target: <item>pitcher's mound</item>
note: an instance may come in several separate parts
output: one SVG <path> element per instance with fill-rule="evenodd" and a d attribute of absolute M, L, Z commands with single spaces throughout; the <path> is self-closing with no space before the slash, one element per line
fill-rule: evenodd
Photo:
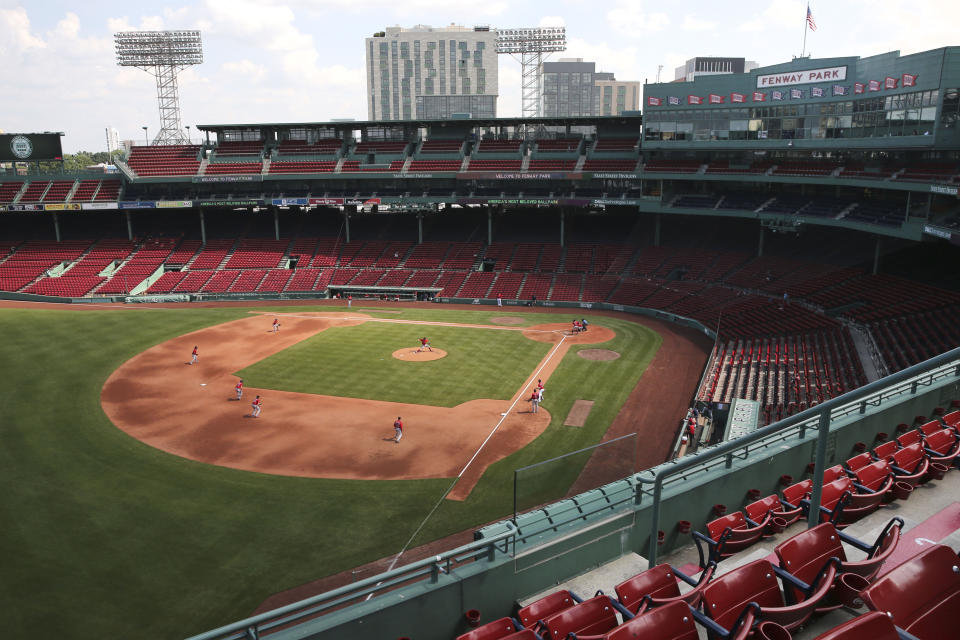
<path fill-rule="evenodd" d="M 420 362 L 436 360 L 447 356 L 447 352 L 441 349 L 434 348 L 432 351 L 426 351 L 417 352 L 416 347 L 396 350 L 391 354 L 394 358 L 405 361 L 409 361 Z"/>
<path fill-rule="evenodd" d="M 585 349 L 578 352 L 578 355 L 582 358 L 589 360 L 602 361 L 608 361 L 617 359 L 621 356 L 619 353 L 611 350 L 601 349 Z"/>

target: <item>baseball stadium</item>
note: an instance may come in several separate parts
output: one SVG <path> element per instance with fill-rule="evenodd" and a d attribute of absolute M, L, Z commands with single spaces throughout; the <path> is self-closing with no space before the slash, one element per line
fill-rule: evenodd
<path fill-rule="evenodd" d="M 4 628 L 13 638 L 82 638 L 518 640 L 581 638 L 953 638 L 960 536 L 960 267 L 960 46 L 913 54 L 795 60 L 742 73 L 644 85 L 643 112 L 594 117 L 198 124 L 202 144 L 133 145 L 110 175 L 50 168 L 60 148 L 58 133 L 0 135 L 24 170 L 0 169 L 0 325 L 5 333 L 2 421 Z"/>

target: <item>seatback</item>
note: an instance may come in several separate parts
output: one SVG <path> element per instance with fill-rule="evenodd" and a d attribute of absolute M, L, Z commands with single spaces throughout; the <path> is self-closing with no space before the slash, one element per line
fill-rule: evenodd
<path fill-rule="evenodd" d="M 703 594 L 703 609 L 712 619 L 725 628 L 730 629 L 749 602 L 755 602 L 763 608 L 775 608 L 784 606 L 784 600 L 772 565 L 766 559 L 760 559 L 737 568 L 715 579 L 705 587 Z"/>
<path fill-rule="evenodd" d="M 735 529 L 741 529 L 750 527 L 742 513 L 737 511 L 715 519 L 707 524 L 708 533 L 709 537 L 715 541 L 719 540 L 724 531 L 728 528 Z"/>
<path fill-rule="evenodd" d="M 823 485 L 821 497 L 821 505 L 829 509 L 834 509 L 844 493 L 848 491 L 853 492 L 854 488 L 851 480 L 845 477 Z"/>
<path fill-rule="evenodd" d="M 898 437 L 896 440 L 900 447 L 906 447 L 921 441 L 922 432 L 918 429 L 907 432 Z"/>
<path fill-rule="evenodd" d="M 608 596 L 604 595 L 599 595 L 551 616 L 545 620 L 546 630 L 545 635 L 555 640 L 565 640 L 570 632 L 579 636 L 604 634 L 617 626 L 616 610 Z"/>
<path fill-rule="evenodd" d="M 825 484 L 846 476 L 846 473 L 842 465 L 836 465 L 825 470 L 823 477 L 823 483 Z"/>
<path fill-rule="evenodd" d="M 680 593 L 678 582 L 673 570 L 669 564 L 661 564 L 647 570 L 617 585 L 615 591 L 620 602 L 632 612 L 636 613 L 643 597 L 647 595 L 661 599 L 679 597 Z"/>
<path fill-rule="evenodd" d="M 773 511 L 779 511 L 783 509 L 780 499 L 775 495 L 771 495 L 746 505 L 743 509 L 751 520 L 760 521 L 765 518 L 768 512 Z"/>
<path fill-rule="evenodd" d="M 781 568 L 789 572 L 807 584 L 812 582 L 829 558 L 836 557 L 846 563 L 846 556 L 835 526 L 831 523 L 826 522 L 795 535 L 778 545 L 775 550 Z M 804 597 L 800 589 L 793 588 L 794 601 L 799 601 Z"/>
<path fill-rule="evenodd" d="M 876 581 L 861 594 L 868 607 L 873 610 L 888 613 L 897 626 L 925 640 L 950 639 L 957 637 L 956 613 L 960 604 L 960 574 L 958 556 L 948 546 L 934 545 L 894 569 Z"/>
<path fill-rule="evenodd" d="M 944 424 L 951 426 L 958 423 L 960 420 L 960 410 L 947 415 L 943 417 L 944 422 L 943 424 L 937 420 L 932 420 L 922 425 L 919 429 L 925 436 L 929 435 L 936 431 L 942 429 Z M 957 419 L 952 422 L 947 419 L 951 416 L 956 416 Z"/>
<path fill-rule="evenodd" d="M 505 617 L 478 627 L 465 634 L 458 636 L 456 640 L 500 640 L 515 633 L 516 629 L 510 617 Z"/>
<path fill-rule="evenodd" d="M 894 464 L 910 473 L 913 473 L 918 464 L 924 457 L 924 452 L 920 443 L 916 443 L 898 451 L 893 454 L 893 458 Z"/>
<path fill-rule="evenodd" d="M 885 615 L 881 612 L 876 611 L 864 614 L 850 620 L 818 636 L 815 640 L 899 640 L 899 635 L 896 630 L 894 623 Z"/>
<path fill-rule="evenodd" d="M 634 640 L 641 638 L 652 640 L 699 640 L 694 619 L 687 604 L 679 601 L 649 610 L 626 622 L 604 636 L 604 640 Z"/>
<path fill-rule="evenodd" d="M 951 454 L 956 444 L 956 437 L 954 433 L 951 429 L 942 429 L 932 433 L 926 438 L 926 447 L 936 452 L 941 456 Z"/>
<path fill-rule="evenodd" d="M 561 590 L 548 595 L 518 610 L 517 616 L 521 623 L 526 628 L 532 628 L 537 622 L 563 610 L 578 604 L 569 590 Z"/>
<path fill-rule="evenodd" d="M 783 499 L 790 504 L 797 505 L 809 494 L 812 489 L 812 480 L 808 479 L 789 486 L 783 490 Z"/>
<path fill-rule="evenodd" d="M 960 425 L 960 410 L 956 410 L 947 414 L 943 416 L 943 422 L 947 425 L 951 426 Z"/>
<path fill-rule="evenodd" d="M 885 460 L 880 460 L 864 467 L 856 471 L 857 482 L 862 485 L 875 492 L 885 485 L 891 473 L 889 462 Z"/>
<path fill-rule="evenodd" d="M 875 457 L 879 459 L 886 459 L 894 454 L 898 448 L 896 441 L 891 440 L 875 447 L 874 452 Z"/>
<path fill-rule="evenodd" d="M 847 460 L 846 464 L 849 469 L 854 472 L 861 468 L 870 464 L 873 462 L 873 458 L 870 452 L 864 452 Z"/>

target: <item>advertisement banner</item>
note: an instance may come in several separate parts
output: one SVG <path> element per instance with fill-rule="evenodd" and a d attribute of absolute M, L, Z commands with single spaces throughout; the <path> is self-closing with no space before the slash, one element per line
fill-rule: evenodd
<path fill-rule="evenodd" d="M 199 202 L 199 206 L 210 207 L 239 207 L 258 206 L 263 204 L 263 200 L 242 200 L 239 199 L 235 200 L 212 200 Z"/>
<path fill-rule="evenodd" d="M 281 198 L 277 199 L 272 199 L 272 204 L 282 206 L 305 206 L 309 204 L 309 200 L 306 198 Z"/>
<path fill-rule="evenodd" d="M 119 202 L 118 205 L 119 209 L 155 209 L 155 202 L 151 201 L 129 201 L 127 202 Z"/>
<path fill-rule="evenodd" d="M 118 209 L 118 202 L 100 202 L 102 203 L 93 202 L 91 203 L 82 203 L 80 207 L 84 210 L 114 210 Z"/>
<path fill-rule="evenodd" d="M 308 205 L 319 206 L 342 206 L 345 202 L 345 198 L 308 198 Z"/>
<path fill-rule="evenodd" d="M 594 179 L 615 179 L 619 180 L 626 179 L 636 179 L 640 178 L 640 175 L 636 173 L 622 172 L 595 172 L 589 175 Z"/>
<path fill-rule="evenodd" d="M 456 174 L 456 179 L 460 180 L 469 179 L 467 180 L 481 179 L 504 180 L 575 180 L 580 178 L 581 174 L 577 172 L 509 172 L 468 171 Z"/>
<path fill-rule="evenodd" d="M 81 210 L 81 203 L 66 203 L 64 204 L 48 204 L 44 205 L 44 209 L 48 211 L 77 211 Z"/>
<path fill-rule="evenodd" d="M 45 207 L 41 204 L 11 204 L 7 206 L 7 211 L 43 211 Z"/>
<path fill-rule="evenodd" d="M 228 175 L 206 176 L 197 176 L 192 178 L 192 182 L 197 183 L 226 183 L 253 182 L 262 181 L 262 176 L 258 174 L 252 175 Z"/>
<path fill-rule="evenodd" d="M 62 160 L 63 156 L 61 145 L 61 133 L 26 133 L 4 134 L 0 133 L 0 162 L 9 162 Z"/>
<path fill-rule="evenodd" d="M 807 70 L 757 76 L 757 88 L 776 87 L 830 81 L 842 81 L 846 79 L 847 66 L 838 66 Z"/>
<path fill-rule="evenodd" d="M 155 204 L 156 208 L 189 208 L 193 205 L 192 201 L 156 201 Z"/>

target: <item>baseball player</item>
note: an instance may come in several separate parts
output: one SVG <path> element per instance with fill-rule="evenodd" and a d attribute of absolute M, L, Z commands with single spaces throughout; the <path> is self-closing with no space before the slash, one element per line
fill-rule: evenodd
<path fill-rule="evenodd" d="M 531 413 L 538 413 L 539 403 L 540 394 L 538 389 L 534 389 L 529 400 L 531 403 Z"/>
<path fill-rule="evenodd" d="M 243 391 L 243 381 L 244 380 L 240 379 L 235 386 L 236 396 L 238 401 L 242 399 Z"/>
<path fill-rule="evenodd" d="M 258 394 L 255 399 L 252 403 L 252 417 L 259 417 L 262 407 L 262 402 L 261 398 Z"/>
<path fill-rule="evenodd" d="M 398 416 L 394 423 L 395 436 L 394 440 L 397 444 L 401 440 L 403 433 L 403 426 L 402 421 L 400 416 Z"/>
<path fill-rule="evenodd" d="M 279 332 L 280 324 L 278 318 L 275 318 L 273 322 L 272 327 L 274 333 L 278 333 Z"/>
<path fill-rule="evenodd" d="M 424 336 L 424 337 L 420 338 L 421 346 L 417 350 L 418 353 L 426 349 L 432 352 L 432 348 L 429 344 L 428 338 Z"/>
<path fill-rule="evenodd" d="M 198 346 L 195 346 L 192 351 L 192 358 L 190 363 L 188 364 L 193 364 L 198 363 Z"/>

